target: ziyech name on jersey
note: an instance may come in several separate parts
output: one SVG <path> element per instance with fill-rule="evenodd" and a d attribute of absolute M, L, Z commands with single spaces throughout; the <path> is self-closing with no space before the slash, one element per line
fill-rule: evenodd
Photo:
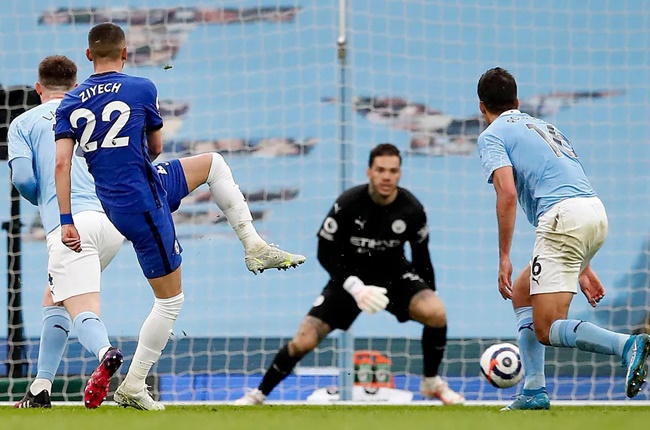
<path fill-rule="evenodd" d="M 108 82 L 109 83 L 95 85 L 86 89 L 80 93 L 81 102 L 84 103 L 92 97 L 96 95 L 110 92 L 115 93 L 119 92 L 120 88 L 122 87 L 122 83 Z"/>

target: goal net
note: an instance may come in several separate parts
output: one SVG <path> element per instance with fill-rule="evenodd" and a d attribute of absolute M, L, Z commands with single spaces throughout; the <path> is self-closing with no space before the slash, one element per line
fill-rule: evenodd
<path fill-rule="evenodd" d="M 469 2 L 458 0 L 349 0 L 347 19 L 350 116 L 341 119 L 339 65 L 336 42 L 339 31 L 339 2 L 283 0 L 208 1 L 182 0 L 63 0 L 33 1 L 7 0 L 0 5 L 0 85 L 6 89 L 35 83 L 38 62 L 47 55 L 64 54 L 78 63 L 80 81 L 93 72 L 84 55 L 87 32 L 97 22 L 112 21 L 125 28 L 129 53 L 126 72 L 149 77 L 157 84 L 164 123 L 164 158 L 216 151 L 225 156 L 249 202 L 258 230 L 265 239 L 309 258 L 301 268 L 255 276 L 246 271 L 241 245 L 203 187 L 185 199 L 174 219 L 184 251 L 183 280 L 186 300 L 172 337 L 150 379 L 156 396 L 165 401 L 230 401 L 257 385 L 278 349 L 289 340 L 328 279 L 316 258 L 317 230 L 341 188 L 340 128 L 343 122 L 351 129 L 350 182 L 364 183 L 369 149 L 380 142 L 393 142 L 404 152 L 402 185 L 412 191 L 426 207 L 430 225 L 430 245 L 439 291 L 447 309 L 449 342 L 441 374 L 469 400 L 506 400 L 522 387 L 497 391 L 479 377 L 479 354 L 492 343 L 517 338 L 512 306 L 496 292 L 497 238 L 493 188 L 485 182 L 476 151 L 476 138 L 485 125 L 479 118 L 476 83 L 483 71 L 497 65 L 509 69 L 518 80 L 521 110 L 551 121 L 570 138 L 607 209 L 610 223 L 609 239 L 593 263 L 609 292 L 595 311 L 577 295 L 570 315 L 622 332 L 646 332 L 650 267 L 648 236 L 650 143 L 646 136 L 649 96 L 650 8 L 644 2 L 555 0 Z M 10 377 L 12 336 L 20 322 L 0 320 L 0 360 L 8 364 L 0 368 L 0 400 L 20 399 L 29 378 L 35 376 L 47 254 L 37 210 L 23 199 L 21 206 L 22 305 L 7 302 L 7 294 L 0 294 L 0 307 L 22 311 L 26 361 L 21 378 Z M 152 304 L 152 294 L 127 243 L 103 275 L 102 316 L 111 336 L 127 355 L 123 375 L 134 352 L 138 331 Z M 546 368 L 550 398 L 565 400 L 624 400 L 623 370 L 615 359 L 548 347 Z M 395 388 L 412 392 L 417 402 L 422 364 L 419 324 L 398 324 L 391 315 L 360 316 L 353 329 L 355 350 L 377 351 L 389 360 Z M 315 389 L 338 385 L 339 334 L 333 333 L 271 395 L 270 400 L 305 400 Z M 54 399 L 77 400 L 96 362 L 72 337 L 57 376 Z M 515 272 L 527 264 L 535 233 L 520 212 L 513 247 Z M 0 200 L 2 220 L 9 218 L 11 204 L 8 166 L 2 162 L 0 180 L 6 192 Z M 1 273 L 0 286 L 9 287 Z"/>

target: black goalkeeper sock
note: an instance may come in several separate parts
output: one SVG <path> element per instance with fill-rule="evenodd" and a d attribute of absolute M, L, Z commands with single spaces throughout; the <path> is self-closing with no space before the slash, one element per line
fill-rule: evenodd
<path fill-rule="evenodd" d="M 301 358 L 290 357 L 289 352 L 288 343 L 279 350 L 273 362 L 265 374 L 258 388 L 264 395 L 268 395 L 277 385 L 291 373 L 293 369 L 300 359 Z"/>
<path fill-rule="evenodd" d="M 447 326 L 437 328 L 424 326 L 423 330 L 422 339 L 421 338 L 423 355 L 423 373 L 425 377 L 432 377 L 438 375 L 438 371 L 444 354 L 447 338 Z"/>

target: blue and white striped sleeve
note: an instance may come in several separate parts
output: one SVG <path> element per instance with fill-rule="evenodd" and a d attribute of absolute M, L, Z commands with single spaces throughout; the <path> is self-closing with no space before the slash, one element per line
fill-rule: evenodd
<path fill-rule="evenodd" d="M 492 179 L 494 171 L 502 167 L 513 165 L 507 153 L 504 142 L 499 137 L 492 133 L 482 132 L 478 139 L 478 152 L 486 178 L 488 183 L 492 183 Z"/>

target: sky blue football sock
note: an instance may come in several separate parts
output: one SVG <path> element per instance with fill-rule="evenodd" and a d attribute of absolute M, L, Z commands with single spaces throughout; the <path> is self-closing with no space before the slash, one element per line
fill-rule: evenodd
<path fill-rule="evenodd" d="M 635 336 L 629 336 L 628 340 L 626 341 L 624 346 L 622 355 L 624 359 L 624 361 L 623 365 L 625 366 L 628 361 L 629 361 L 628 354 L 634 342 L 634 340 Z"/>
<path fill-rule="evenodd" d="M 549 336 L 549 340 L 551 345 L 577 348 L 584 351 L 592 352 L 611 355 L 617 355 L 622 358 L 625 345 L 630 336 L 610 331 L 585 321 L 570 319 L 564 320 L 556 320 L 551 326 Z"/>
<path fill-rule="evenodd" d="M 37 379 L 45 379 L 51 382 L 53 381 L 62 358 L 67 342 L 72 322 L 68 313 L 62 306 L 47 306 L 42 309 L 43 322 L 39 346 L 39 350 L 37 366 Z"/>
<path fill-rule="evenodd" d="M 522 393 L 523 395 L 528 397 L 535 396 L 542 393 L 546 392 L 545 386 L 541 388 L 533 389 L 528 389 L 524 388 L 522 391 Z"/>
<path fill-rule="evenodd" d="M 515 309 L 515 313 L 517 318 L 518 338 L 518 342 L 522 363 L 524 370 L 524 389 L 532 391 L 541 390 L 545 389 L 545 375 L 544 371 L 545 359 L 545 346 L 539 342 L 534 331 L 532 307 L 528 306 Z"/>
<path fill-rule="evenodd" d="M 107 331 L 103 323 L 95 313 L 89 311 L 85 311 L 77 315 L 77 316 L 74 320 L 74 329 L 80 343 L 90 352 L 96 356 L 98 360 L 101 360 L 100 351 L 110 346 Z"/>

